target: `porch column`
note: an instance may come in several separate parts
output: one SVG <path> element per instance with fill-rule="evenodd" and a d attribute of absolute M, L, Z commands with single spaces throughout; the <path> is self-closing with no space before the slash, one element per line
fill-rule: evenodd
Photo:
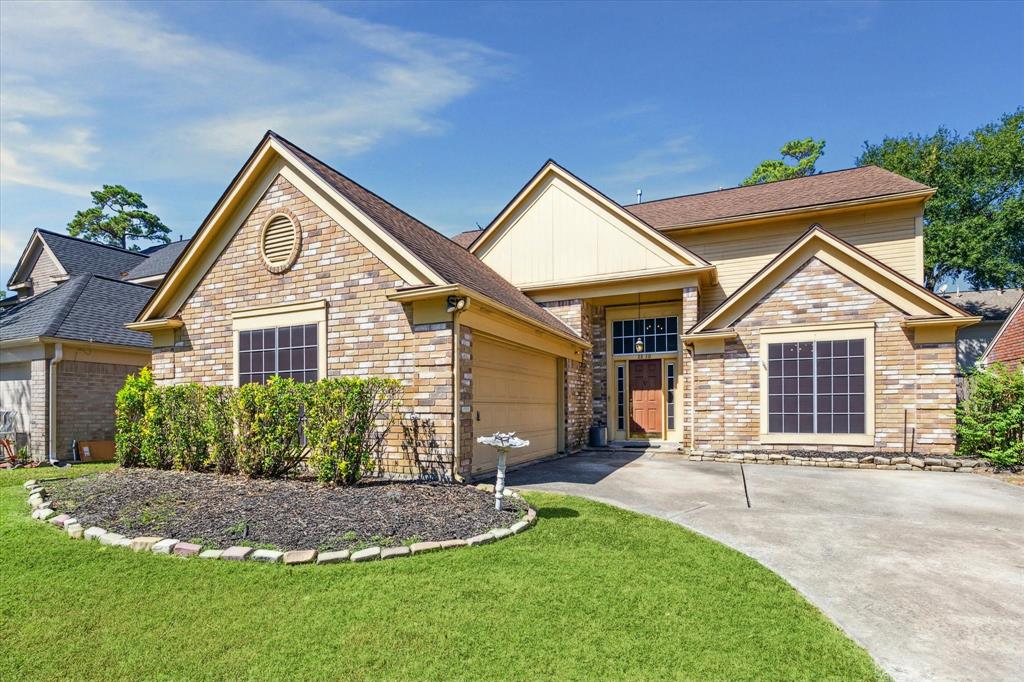
<path fill-rule="evenodd" d="M 691 381 L 695 368 L 690 353 L 683 349 L 681 366 L 681 370 L 678 374 L 675 395 L 682 397 L 680 417 L 682 421 L 683 447 L 689 447 L 691 443 L 695 443 L 694 434 L 690 432 L 695 422 L 695 396 L 689 388 L 696 383 Z M 679 333 L 684 334 L 699 321 L 699 296 L 697 287 L 687 287 L 682 290 L 682 298 L 680 316 Z"/>

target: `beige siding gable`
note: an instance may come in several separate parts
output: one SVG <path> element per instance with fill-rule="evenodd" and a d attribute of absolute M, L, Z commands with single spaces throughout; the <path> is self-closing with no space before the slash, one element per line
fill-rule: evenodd
<path fill-rule="evenodd" d="M 917 283 L 923 283 L 923 240 L 921 234 L 922 207 L 918 205 L 893 208 L 873 208 L 825 216 L 812 216 L 758 224 L 693 231 L 678 231 L 671 236 L 674 240 L 716 265 L 718 270 L 718 283 L 702 292 L 702 314 L 706 315 L 805 232 L 812 223 L 818 223 L 824 228 Z"/>
<path fill-rule="evenodd" d="M 28 277 L 32 287 L 31 291 L 32 295 L 37 295 L 57 286 L 60 280 L 67 277 L 57 261 L 40 240 L 36 248 L 35 261 L 32 265 Z"/>
<path fill-rule="evenodd" d="M 652 241 L 645 235 L 556 176 L 552 176 L 537 188 L 485 251 L 477 254 L 488 265 L 516 286 L 530 286 L 643 273 L 653 273 L 676 270 L 685 266 L 675 254 Z"/>

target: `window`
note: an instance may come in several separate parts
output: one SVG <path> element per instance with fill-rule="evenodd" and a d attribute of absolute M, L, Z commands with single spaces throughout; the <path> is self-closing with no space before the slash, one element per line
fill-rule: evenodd
<path fill-rule="evenodd" d="M 621 431 L 625 431 L 625 366 L 620 364 L 616 366 L 616 398 L 617 430 Z"/>
<path fill-rule="evenodd" d="M 612 338 L 614 355 L 633 355 L 638 354 L 636 349 L 637 339 L 641 340 L 643 344 L 642 353 L 678 352 L 678 317 L 658 317 L 643 319 L 613 321 Z"/>
<path fill-rule="evenodd" d="M 667 374 L 666 389 L 667 393 L 666 398 L 667 428 L 670 431 L 675 429 L 675 386 L 676 382 L 675 363 L 669 361 L 666 365 L 666 376 Z"/>
<path fill-rule="evenodd" d="M 318 324 L 305 324 L 292 326 L 238 331 L 239 384 L 254 383 L 265 383 L 270 376 L 277 375 L 305 383 L 318 381 L 319 351 Z"/>
<path fill-rule="evenodd" d="M 768 358 L 768 433 L 827 434 L 864 434 L 866 430 L 866 400 L 865 339 L 846 339 L 840 340 L 800 341 L 767 344 Z"/>

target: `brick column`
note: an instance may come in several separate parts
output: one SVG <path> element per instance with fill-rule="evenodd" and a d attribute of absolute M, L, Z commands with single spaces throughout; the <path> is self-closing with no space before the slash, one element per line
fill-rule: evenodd
<path fill-rule="evenodd" d="M 916 444 L 915 451 L 927 454 L 952 454 L 955 448 L 955 427 L 956 383 L 955 379 L 956 357 L 956 343 L 915 344 L 917 384 L 916 393 Z"/>
<path fill-rule="evenodd" d="M 677 401 L 681 402 L 682 412 L 680 416 L 682 420 L 683 445 L 688 447 L 691 441 L 691 425 L 695 423 L 694 411 L 695 399 L 690 390 L 690 378 L 695 369 L 689 352 L 684 347 L 677 379 L 677 384 L 675 393 Z M 682 302 L 680 312 L 679 333 L 684 334 L 699 321 L 699 295 L 696 287 L 687 287 L 682 290 Z"/>
<path fill-rule="evenodd" d="M 696 355 L 694 389 L 694 445 L 697 450 L 720 450 L 725 431 L 724 410 L 724 353 Z"/>
<path fill-rule="evenodd" d="M 588 433 L 593 417 L 593 349 L 582 352 L 580 360 L 565 360 L 564 392 L 565 418 L 566 450 L 570 452 L 578 451 L 587 445 Z M 591 341 L 592 331 L 592 307 L 588 302 L 576 299 L 545 303 L 543 306 L 587 341 Z"/>
<path fill-rule="evenodd" d="M 459 427 L 460 449 L 459 475 L 468 479 L 472 471 L 473 450 L 475 441 L 474 426 L 472 358 L 473 331 L 467 327 L 460 327 L 459 354 L 460 385 L 459 391 Z"/>

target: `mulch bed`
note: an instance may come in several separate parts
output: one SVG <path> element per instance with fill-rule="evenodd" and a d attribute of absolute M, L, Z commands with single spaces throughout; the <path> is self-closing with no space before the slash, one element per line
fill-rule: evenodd
<path fill-rule="evenodd" d="M 470 486 L 404 482 L 374 482 L 347 488 L 332 488 L 301 480 L 252 480 L 237 476 L 145 469 L 119 469 L 106 473 L 55 482 L 46 486 L 56 511 L 74 515 L 83 526 L 97 526 L 131 537 L 154 535 L 221 548 L 239 544 L 283 550 L 301 549 L 336 550 L 376 545 L 393 546 L 415 541 L 437 541 L 475 536 L 497 527 L 509 527 L 526 512 L 526 504 L 517 498 L 507 498 L 503 512 L 494 511 L 494 496 Z"/>

